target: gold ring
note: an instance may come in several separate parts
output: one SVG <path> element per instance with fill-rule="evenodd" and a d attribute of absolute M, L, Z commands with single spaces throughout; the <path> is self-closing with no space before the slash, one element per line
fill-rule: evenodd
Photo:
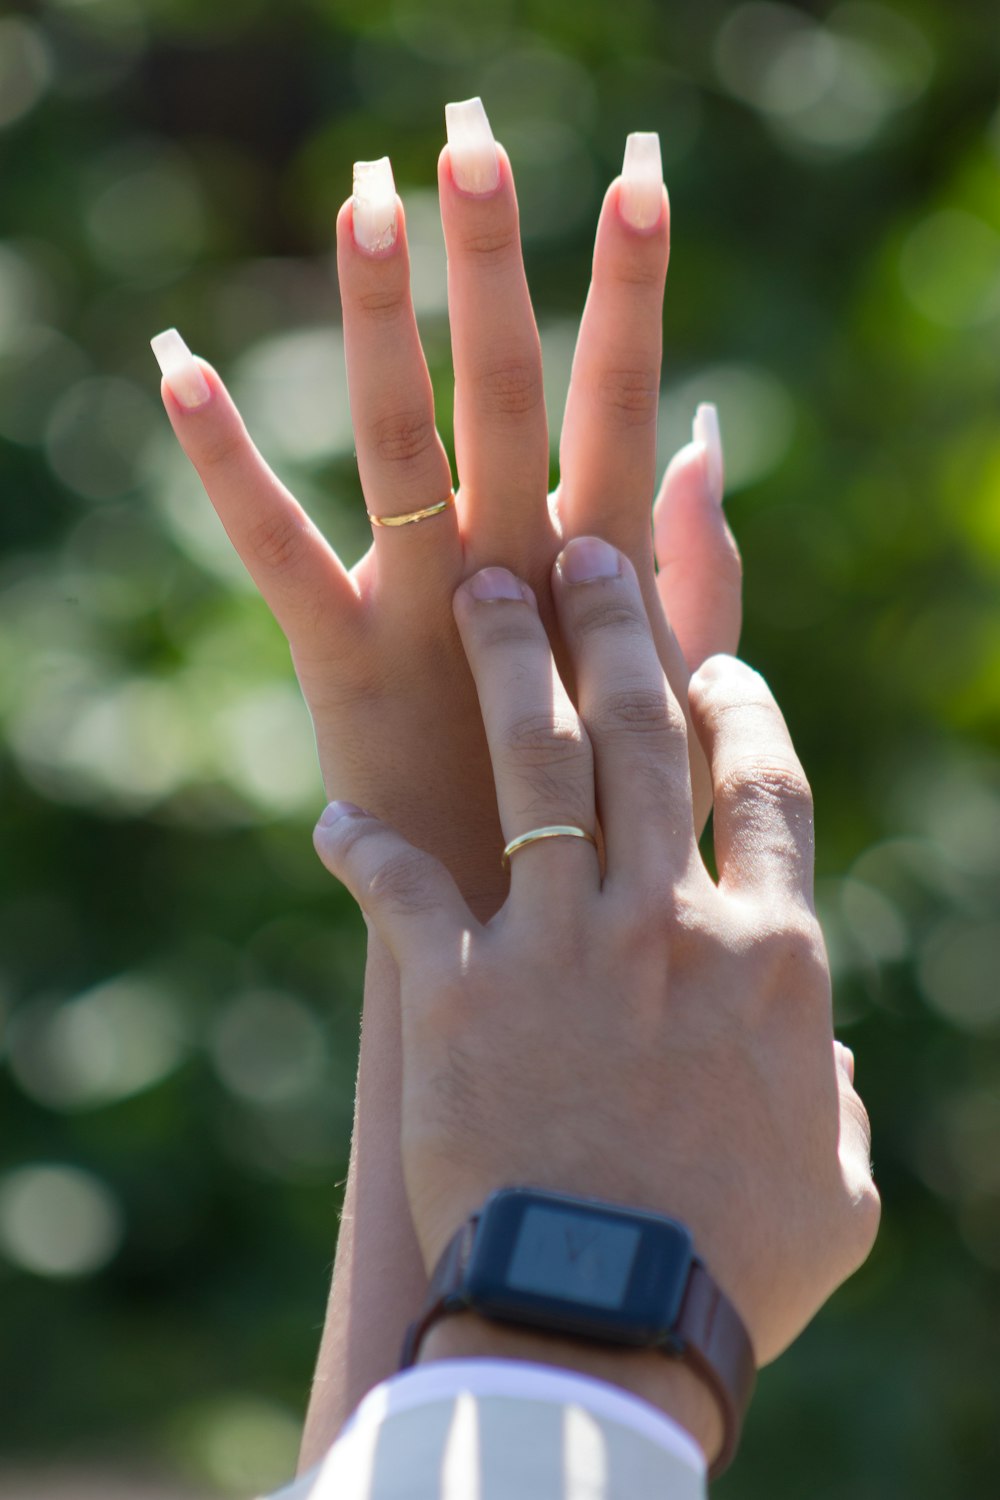
<path fill-rule="evenodd" d="M 504 869 L 508 869 L 511 856 L 519 850 L 536 841 L 560 837 L 567 837 L 588 840 L 596 849 L 597 845 L 595 837 L 585 829 L 575 825 L 548 825 L 527 832 L 509 841 L 503 851 L 502 864 Z"/>
<path fill-rule="evenodd" d="M 455 494 L 452 490 L 446 498 L 429 506 L 395 516 L 378 516 L 370 512 L 368 514 L 371 525 L 378 527 L 399 527 L 419 522 L 441 513 L 455 504 Z"/>

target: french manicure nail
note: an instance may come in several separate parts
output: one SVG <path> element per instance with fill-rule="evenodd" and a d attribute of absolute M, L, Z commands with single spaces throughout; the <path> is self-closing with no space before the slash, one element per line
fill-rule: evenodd
<path fill-rule="evenodd" d="M 344 817 L 363 815 L 362 810 L 354 804 L 346 801 L 331 801 L 324 810 L 319 819 L 319 827 L 329 828 Z"/>
<path fill-rule="evenodd" d="M 160 333 L 151 339 L 151 346 L 167 384 L 176 401 L 185 409 L 192 410 L 202 406 L 210 399 L 211 391 L 205 376 L 185 342 L 177 330 L 172 328 Z"/>
<path fill-rule="evenodd" d="M 466 101 L 445 104 L 447 138 L 454 181 L 461 190 L 474 194 L 486 194 L 495 190 L 499 182 L 499 163 L 495 140 L 481 99 L 477 97 Z"/>
<path fill-rule="evenodd" d="M 509 600 L 525 602 L 525 596 L 520 581 L 507 569 L 499 567 L 489 567 L 482 570 L 471 579 L 469 587 L 473 597 L 482 602 Z"/>
<path fill-rule="evenodd" d="M 712 496 L 717 504 L 722 504 L 724 492 L 724 469 L 721 436 L 717 408 L 713 403 L 703 403 L 698 406 L 693 423 L 693 437 L 695 441 L 703 444 L 707 452 L 708 475 Z"/>
<path fill-rule="evenodd" d="M 663 194 L 663 175 L 659 135 L 655 132 L 638 132 L 627 135 L 621 178 L 622 182 L 619 201 L 621 212 L 627 223 L 634 228 L 642 230 L 652 228 L 659 220 L 662 212 Z"/>
<path fill-rule="evenodd" d="M 356 243 L 365 251 L 373 253 L 389 249 L 395 242 L 397 230 L 397 211 L 395 186 L 390 161 L 387 156 L 374 161 L 358 161 L 353 164 L 353 230 Z"/>
<path fill-rule="evenodd" d="M 571 585 L 618 577 L 621 571 L 621 560 L 619 551 L 603 540 L 595 537 L 585 537 L 572 539 L 561 553 L 558 563 L 560 575 Z"/>

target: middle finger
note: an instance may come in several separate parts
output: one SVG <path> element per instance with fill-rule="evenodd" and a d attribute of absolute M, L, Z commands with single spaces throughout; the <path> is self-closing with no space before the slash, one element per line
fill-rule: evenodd
<path fill-rule="evenodd" d="M 516 198 L 509 160 L 495 142 L 479 99 L 447 106 L 448 142 L 439 165 L 441 211 L 448 258 L 448 292 L 455 377 L 455 443 L 465 529 L 474 541 L 476 556 L 485 560 L 501 556 L 516 564 L 535 555 L 540 537 L 550 528 L 547 504 L 549 449 L 543 393 L 541 349 L 522 260 Z"/>

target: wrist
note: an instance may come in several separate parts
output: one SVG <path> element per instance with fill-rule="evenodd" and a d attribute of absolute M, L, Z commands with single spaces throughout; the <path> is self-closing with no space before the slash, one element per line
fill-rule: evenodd
<path fill-rule="evenodd" d="M 570 1338 L 487 1319 L 470 1312 L 447 1316 L 430 1328 L 422 1341 L 417 1362 L 421 1364 L 456 1358 L 497 1358 L 549 1365 L 605 1381 L 644 1400 L 683 1427 L 700 1447 L 710 1467 L 722 1448 L 723 1422 L 720 1405 L 706 1383 L 681 1359 L 653 1350 L 635 1350 Z"/>

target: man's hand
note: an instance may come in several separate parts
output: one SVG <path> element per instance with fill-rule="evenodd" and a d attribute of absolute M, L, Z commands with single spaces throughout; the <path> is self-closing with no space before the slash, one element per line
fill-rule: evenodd
<path fill-rule="evenodd" d="M 505 569 L 486 569 L 457 590 L 454 614 L 477 686 L 507 841 L 548 824 L 603 831 L 604 862 L 588 839 L 561 837 L 531 843 L 512 854 L 510 898 L 486 926 L 476 921 L 443 867 L 371 816 L 349 808 L 329 808 L 315 835 L 320 856 L 354 894 L 401 968 L 403 1035 L 402 1162 L 413 1219 L 428 1271 L 460 1224 L 499 1186 L 523 1183 L 660 1210 L 689 1224 L 698 1252 L 743 1316 L 760 1364 L 776 1357 L 867 1254 L 876 1234 L 880 1203 L 871 1178 L 867 1116 L 853 1085 L 850 1056 L 833 1040 L 828 965 L 812 904 L 813 822 L 810 792 L 779 710 L 760 676 L 732 658 L 714 657 L 693 676 L 690 709 L 712 770 L 717 884 L 709 877 L 696 845 L 684 716 L 659 663 L 634 568 L 604 541 L 579 537 L 564 549 L 552 576 L 556 612 L 578 685 L 578 711 L 560 683 L 532 592 Z"/>
<path fill-rule="evenodd" d="M 245 564 L 284 630 L 313 720 L 327 793 L 369 806 L 446 863 L 476 911 L 486 915 L 501 902 L 507 886 L 497 859 L 500 835 L 488 755 L 473 683 L 450 608 L 454 589 L 485 564 L 505 564 L 530 581 L 547 625 L 553 620 L 548 578 L 564 537 L 595 530 L 622 546 L 636 566 L 662 661 L 683 703 L 689 668 L 713 651 L 735 649 L 740 623 L 740 561 L 723 516 L 721 450 L 711 408 L 701 410 L 693 442 L 670 465 L 655 511 L 659 593 L 650 532 L 669 216 L 654 137 L 630 138 L 624 175 L 609 188 L 598 230 L 591 289 L 581 326 L 561 439 L 559 492 L 548 503 L 549 452 L 539 340 L 524 274 L 513 180 L 506 153 L 495 145 L 478 101 L 449 108 L 449 140 L 440 162 L 440 194 L 449 266 L 449 302 L 455 371 L 455 438 L 459 486 L 456 506 L 411 526 L 375 529 L 374 546 L 349 574 L 255 449 L 216 372 L 168 342 L 163 396 L 172 424 Z M 338 218 L 338 259 L 350 393 L 361 479 L 369 513 L 397 516 L 442 501 L 452 487 L 450 463 L 436 431 L 431 388 L 410 298 L 405 220 L 385 163 L 359 175 L 357 193 Z M 708 781 L 697 767 L 699 817 L 708 815 Z"/>

